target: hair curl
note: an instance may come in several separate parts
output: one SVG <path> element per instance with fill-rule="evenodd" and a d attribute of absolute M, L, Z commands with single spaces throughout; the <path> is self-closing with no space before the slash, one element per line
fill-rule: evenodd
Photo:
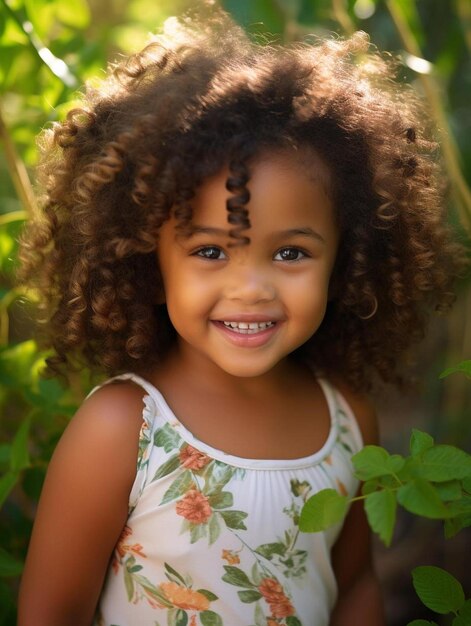
<path fill-rule="evenodd" d="M 321 329 L 297 352 L 325 371 L 339 373 L 356 388 L 367 388 L 374 370 L 386 381 L 396 380 L 398 360 L 411 343 L 422 336 L 429 309 L 447 309 L 453 301 L 452 282 L 462 266 L 463 252 L 447 227 L 443 198 L 443 181 L 424 106 L 410 87 L 393 82 L 396 63 L 371 50 L 366 35 L 361 32 L 346 40 L 334 39 L 283 46 L 254 44 L 226 15 L 216 11 L 210 20 L 172 20 L 165 31 L 139 53 L 112 67 L 99 87 L 87 89 L 82 108 L 72 110 L 65 121 L 42 133 L 43 158 L 38 174 L 45 193 L 41 215 L 28 225 L 21 242 L 21 279 L 37 287 L 44 300 L 48 342 L 56 352 L 48 361 L 49 372 L 61 373 L 73 362 L 82 362 L 109 373 L 148 368 L 164 355 L 176 336 L 163 305 L 158 304 L 161 282 L 155 256 L 159 228 L 173 211 L 183 232 L 191 230 L 193 194 L 202 181 L 228 164 L 228 220 L 234 243 L 246 244 L 250 230 L 247 187 L 252 160 L 268 149 L 308 148 L 321 157 L 331 173 L 331 191 L 342 236 L 332 282 L 332 296 Z"/>

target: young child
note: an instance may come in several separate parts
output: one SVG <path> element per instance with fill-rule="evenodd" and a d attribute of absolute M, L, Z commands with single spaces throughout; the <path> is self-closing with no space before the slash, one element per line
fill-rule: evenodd
<path fill-rule="evenodd" d="M 298 529 L 299 513 L 308 496 L 332 487 L 353 497 L 360 486 L 352 473 L 351 455 L 377 439 L 375 415 L 364 395 L 375 376 L 396 382 L 399 357 L 423 332 L 427 310 L 448 307 L 460 254 L 444 222 L 441 182 L 423 109 L 411 91 L 391 82 L 391 65 L 369 49 L 366 35 L 284 47 L 254 45 L 228 18 L 216 12 L 204 22 L 169 20 L 165 32 L 138 54 L 112 68 L 100 87 L 88 90 L 83 107 L 70 112 L 66 121 L 45 134 L 42 176 L 46 196 L 42 214 L 23 237 L 23 275 L 46 296 L 53 356 L 47 362 L 52 373 L 80 363 L 112 377 L 89 395 L 66 430 L 53 456 L 38 510 L 20 594 L 19 626 L 251 626 L 381 626 L 384 622 L 378 585 L 372 569 L 369 533 L 361 503 L 352 506 L 343 524 L 323 533 L 303 534 Z"/>

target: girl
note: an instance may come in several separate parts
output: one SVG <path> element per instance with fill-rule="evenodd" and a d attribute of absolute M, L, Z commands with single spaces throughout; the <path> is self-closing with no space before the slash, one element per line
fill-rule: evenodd
<path fill-rule="evenodd" d="M 70 112 L 66 121 L 44 135 L 43 180 L 46 194 L 42 216 L 23 237 L 23 274 L 47 297 L 49 329 L 55 355 L 47 361 L 52 373 L 80 363 L 113 376 L 88 396 L 64 434 L 51 462 L 36 519 L 20 593 L 19 626 L 164 626 L 271 626 L 384 625 L 378 585 L 371 566 L 369 533 L 361 506 L 353 506 L 341 526 L 312 536 L 298 532 L 299 510 L 310 495 L 328 486 L 353 496 L 359 488 L 349 460 L 364 444 L 377 441 L 375 414 L 363 394 L 375 375 L 396 382 L 399 357 L 422 333 L 428 308 L 447 308 L 460 254 L 445 227 L 437 167 L 431 155 L 436 145 L 427 137 L 425 113 L 411 92 L 390 82 L 391 67 L 368 48 L 366 36 L 286 47 L 253 45 L 228 18 L 215 12 L 206 22 L 170 20 L 165 32 L 139 54 L 114 67 L 99 88 L 88 90 L 83 107 Z"/>

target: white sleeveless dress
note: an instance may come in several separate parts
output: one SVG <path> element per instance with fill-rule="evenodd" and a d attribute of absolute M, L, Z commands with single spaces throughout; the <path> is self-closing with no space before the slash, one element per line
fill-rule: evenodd
<path fill-rule="evenodd" d="M 299 512 L 309 496 L 330 487 L 353 497 L 359 485 L 352 473 L 351 456 L 362 448 L 362 439 L 355 417 L 343 397 L 325 379 L 318 379 L 329 406 L 331 426 L 327 440 L 319 451 L 307 457 L 284 460 L 248 459 L 224 453 L 195 438 L 173 414 L 162 395 L 153 385 L 136 375 L 128 373 L 109 380 L 132 380 L 146 391 L 136 476 L 130 496 L 128 520 L 109 566 L 94 622 L 94 626 L 327 626 L 337 593 L 330 552 L 341 528 L 341 523 L 323 533 L 306 534 L 298 531 Z"/>

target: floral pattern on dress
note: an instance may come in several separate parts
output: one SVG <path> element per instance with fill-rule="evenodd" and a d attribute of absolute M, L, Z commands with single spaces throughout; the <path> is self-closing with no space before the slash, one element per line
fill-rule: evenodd
<path fill-rule="evenodd" d="M 129 543 L 133 531 L 126 525 L 115 548 L 112 566 L 113 571 L 117 574 L 122 566 L 125 586 L 129 602 L 136 604 L 144 600 L 154 609 L 167 609 L 167 626 L 196 626 L 200 625 L 205 626 L 223 626 L 223 622 L 220 616 L 210 608 L 211 602 L 219 599 L 217 595 L 206 589 L 193 589 L 193 580 L 188 574 L 182 575 L 168 564 L 164 562 L 165 574 L 168 580 L 155 585 L 146 577 L 142 573 L 144 565 L 138 562 L 136 557 L 147 559 L 140 544 Z"/>
<path fill-rule="evenodd" d="M 210 546 L 219 538 L 222 525 L 232 529 L 245 530 L 244 520 L 247 516 L 246 512 L 233 509 L 233 496 L 231 492 L 223 490 L 227 483 L 236 475 L 242 476 L 243 472 L 220 461 L 213 459 L 184 441 L 178 433 L 167 423 L 156 431 L 154 438 L 154 444 L 173 454 L 159 467 L 153 479 L 155 481 L 168 475 L 180 468 L 180 471 L 163 496 L 160 504 L 175 501 L 176 514 L 182 518 L 182 532 L 189 532 L 191 544 L 206 537 Z"/>

